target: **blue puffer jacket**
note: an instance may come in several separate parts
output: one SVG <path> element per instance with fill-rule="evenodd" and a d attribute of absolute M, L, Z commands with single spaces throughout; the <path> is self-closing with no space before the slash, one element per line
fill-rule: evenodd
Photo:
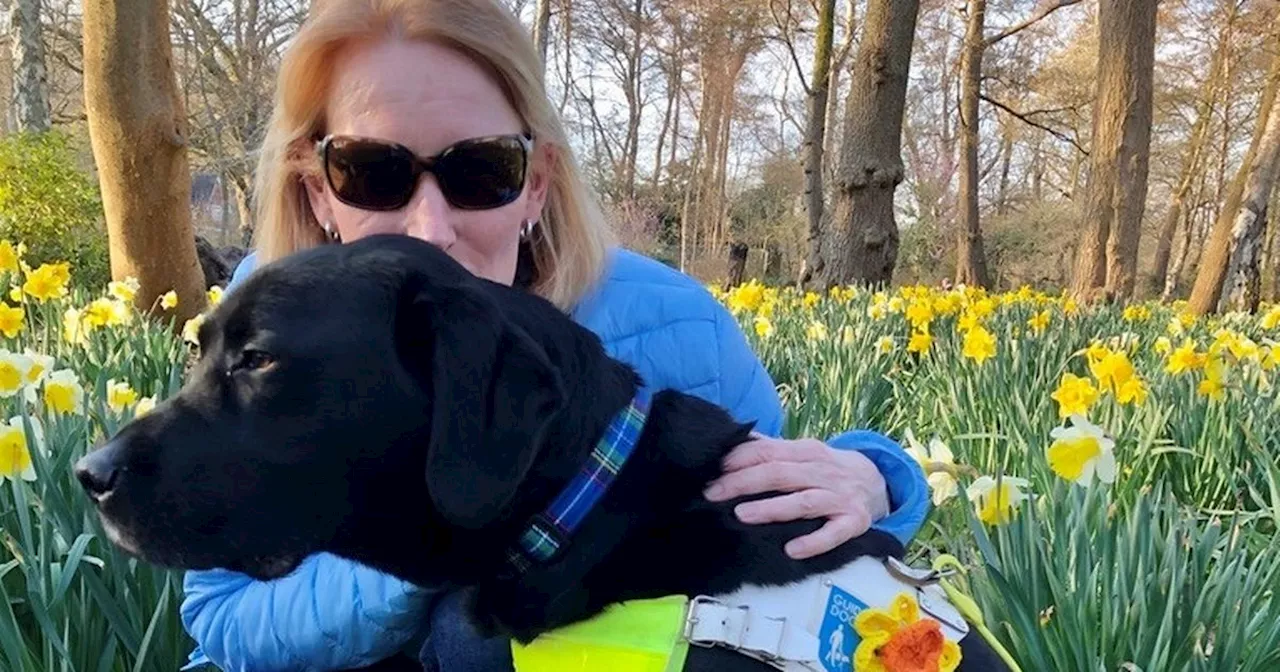
<path fill-rule="evenodd" d="M 263 583 L 241 574 L 223 570 L 195 571 L 186 574 L 180 619 L 198 645 L 185 670 L 211 663 L 226 672 L 323 671 L 368 665 L 399 650 L 414 652 L 428 626 L 433 593 L 333 555 L 319 554 L 308 558 L 294 574 Z M 571 312 L 574 319 L 599 335 L 610 355 L 632 365 L 651 387 L 679 389 L 725 406 L 740 421 L 756 420 L 758 431 L 776 437 L 782 428 L 783 414 L 774 384 L 732 317 L 697 281 L 649 258 L 624 250 L 614 251 L 607 272 L 597 288 Z M 879 467 L 889 486 L 892 513 L 874 526 L 907 543 L 920 528 L 930 505 L 922 469 L 896 443 L 879 434 L 857 429 L 825 440 L 831 447 L 860 450 Z M 236 269 L 229 290 L 253 270 L 252 254 Z"/>

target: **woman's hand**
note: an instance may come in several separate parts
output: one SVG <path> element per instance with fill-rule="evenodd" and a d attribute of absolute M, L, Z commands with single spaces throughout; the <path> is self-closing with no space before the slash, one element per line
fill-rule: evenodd
<path fill-rule="evenodd" d="M 874 463 L 857 451 L 834 449 L 815 439 L 775 439 L 753 432 L 752 439 L 738 446 L 725 457 L 723 475 L 709 485 L 705 496 L 712 501 L 724 501 L 744 496 L 774 491 L 786 493 L 776 497 L 742 503 L 734 509 L 741 522 L 754 524 L 826 517 L 827 523 L 815 532 L 791 540 L 784 549 L 791 558 L 802 559 L 822 554 L 863 533 L 876 521 L 889 514 L 888 490 L 883 477 Z"/>

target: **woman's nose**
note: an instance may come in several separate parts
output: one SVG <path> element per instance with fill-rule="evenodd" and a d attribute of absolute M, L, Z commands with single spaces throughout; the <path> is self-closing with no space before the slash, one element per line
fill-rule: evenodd
<path fill-rule="evenodd" d="M 443 195 L 436 180 L 428 175 L 421 180 L 412 200 L 406 205 L 405 218 L 405 233 L 445 249 L 456 240 L 456 233 L 452 221 L 453 215 L 451 207 Z"/>

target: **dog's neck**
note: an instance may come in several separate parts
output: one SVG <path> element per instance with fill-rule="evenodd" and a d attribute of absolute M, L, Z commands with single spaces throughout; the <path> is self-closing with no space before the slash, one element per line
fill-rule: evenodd
<path fill-rule="evenodd" d="M 650 414 L 633 454 L 560 555 L 548 563 L 536 564 L 518 575 L 479 581 L 472 597 L 472 611 L 482 632 L 507 635 L 525 643 L 546 631 L 591 617 L 615 602 L 673 595 L 726 594 L 746 584 L 780 585 L 820 571 L 833 571 L 861 555 L 901 555 L 901 546 L 890 536 L 873 531 L 826 554 L 804 562 L 787 558 L 783 547 L 792 539 L 817 530 L 826 520 L 806 520 L 766 525 L 746 525 L 737 519 L 733 508 L 748 497 L 716 504 L 703 497 L 707 484 L 722 473 L 722 459 L 731 449 L 748 440 L 751 426 L 735 422 L 724 409 L 696 397 L 665 390 L 654 396 Z M 591 427 L 602 427 L 612 415 L 607 412 L 592 418 Z M 576 471 L 589 446 L 580 446 L 580 457 L 564 466 Z M 611 401 L 619 407 L 626 399 Z"/>
<path fill-rule="evenodd" d="M 745 525 L 735 517 L 734 506 L 747 498 L 712 504 L 702 495 L 707 484 L 722 473 L 722 459 L 731 449 L 748 440 L 751 426 L 738 423 L 722 408 L 693 396 L 668 390 L 655 393 L 646 423 L 629 460 L 558 556 L 511 576 L 506 556 L 531 517 L 543 511 L 578 472 L 615 414 L 629 404 L 639 382 L 633 369 L 605 355 L 598 341 L 581 335 L 582 342 L 565 342 L 563 330 L 542 342 L 560 371 L 571 403 L 553 422 L 533 469 L 509 515 L 500 523 L 474 533 L 448 528 L 419 511 L 387 503 L 376 510 L 404 512 L 400 521 L 364 521 L 358 559 L 421 586 L 473 587 L 471 610 L 479 630 L 528 642 L 541 633 L 593 616 L 614 602 L 676 594 L 718 594 L 733 591 L 745 583 L 777 585 L 842 566 L 860 555 L 901 554 L 901 548 L 891 536 L 872 532 L 807 562 L 787 558 L 783 547 L 790 540 L 818 529 L 825 520 L 806 520 L 765 525 Z M 419 534 L 404 535 L 410 525 L 419 527 Z"/>

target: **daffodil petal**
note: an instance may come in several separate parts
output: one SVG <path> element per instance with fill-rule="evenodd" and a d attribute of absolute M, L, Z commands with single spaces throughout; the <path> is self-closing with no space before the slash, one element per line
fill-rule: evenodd
<path fill-rule="evenodd" d="M 1109 484 L 1114 483 L 1117 472 L 1117 464 L 1115 456 L 1113 452 L 1106 450 L 1096 462 L 1097 474 L 1101 482 Z"/>

